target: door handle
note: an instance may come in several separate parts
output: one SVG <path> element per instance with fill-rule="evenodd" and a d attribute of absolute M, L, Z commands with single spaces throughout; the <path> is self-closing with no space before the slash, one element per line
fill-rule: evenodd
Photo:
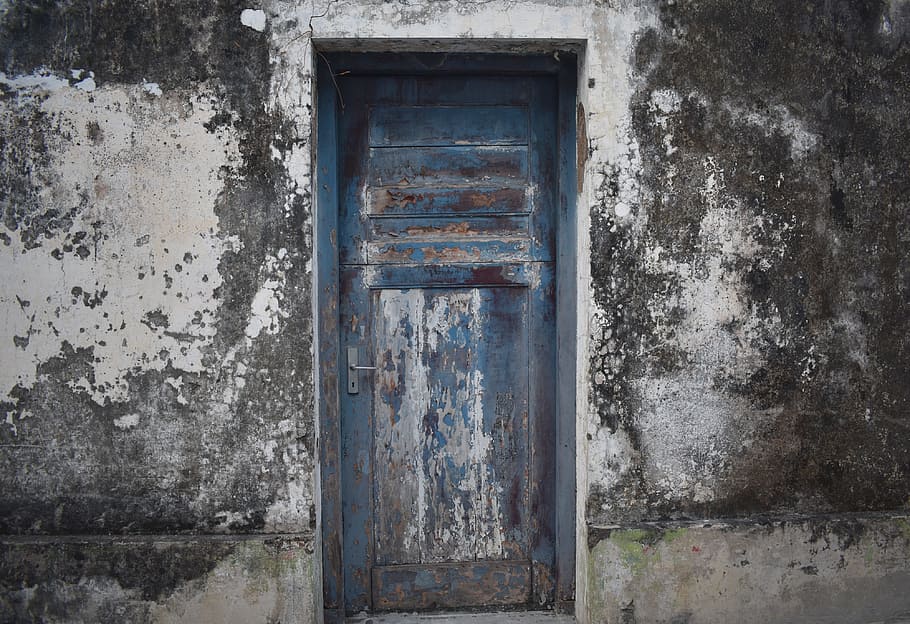
<path fill-rule="evenodd" d="M 358 364 L 359 356 L 359 349 L 356 347 L 347 347 L 347 354 L 348 369 L 347 390 L 349 394 L 359 394 L 359 382 L 358 371 L 367 370 L 372 372 L 378 369 L 374 366 L 362 366 Z"/>

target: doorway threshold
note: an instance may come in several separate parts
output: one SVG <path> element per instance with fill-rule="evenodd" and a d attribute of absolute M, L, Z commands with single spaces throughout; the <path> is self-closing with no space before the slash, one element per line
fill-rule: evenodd
<path fill-rule="evenodd" d="M 361 614 L 349 617 L 345 620 L 346 624 L 575 624 L 575 618 L 571 615 L 556 614 L 550 611 L 528 611 L 522 612 L 510 611 L 479 612 L 462 613 L 453 612 L 445 613 L 387 613 L 375 615 Z"/>

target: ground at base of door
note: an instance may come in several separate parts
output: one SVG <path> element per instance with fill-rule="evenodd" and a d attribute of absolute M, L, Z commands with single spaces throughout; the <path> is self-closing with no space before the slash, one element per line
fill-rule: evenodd
<path fill-rule="evenodd" d="M 377 615 L 359 615 L 347 618 L 347 624 L 516 624 L 575 624 L 575 618 L 570 615 L 560 615 L 550 612 L 538 611 L 536 612 L 499 612 L 477 613 L 441 613 L 429 614 L 407 613 L 393 613 Z"/>

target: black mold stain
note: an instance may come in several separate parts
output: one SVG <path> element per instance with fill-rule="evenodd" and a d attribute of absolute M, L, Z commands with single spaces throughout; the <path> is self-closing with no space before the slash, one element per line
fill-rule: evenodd
<path fill-rule="evenodd" d="M 109 82 L 139 83 L 147 79 L 167 88 L 204 81 L 209 77 L 211 71 L 206 52 L 211 34 L 207 26 L 210 18 L 217 15 L 215 3 L 208 0 L 193 0 L 154 3 L 143 0 L 136 2 L 96 2 L 85 0 L 63 3 L 52 0 L 36 0 L 14 4 L 7 10 L 0 28 L 0 38 L 4 42 L 2 62 L 7 74 L 28 73 L 39 67 L 64 70 L 79 68 L 94 71 L 98 84 Z"/>
<path fill-rule="evenodd" d="M 44 617 L 65 619 L 72 614 L 65 592 L 56 591 L 47 583 L 48 579 L 75 586 L 89 578 L 101 578 L 114 582 L 124 590 L 136 592 L 135 597 L 145 601 L 153 601 L 165 598 L 186 582 L 205 576 L 234 551 L 235 545 L 230 542 L 210 542 L 154 543 L 135 542 L 127 543 L 0 544 L 0 587 L 8 598 L 23 587 L 33 587 L 38 590 L 25 604 L 11 605 L 17 621 L 43 621 Z"/>
<path fill-rule="evenodd" d="M 96 144 L 100 144 L 104 139 L 104 133 L 97 121 L 92 121 L 87 124 L 86 128 L 87 136 L 92 142 Z"/>

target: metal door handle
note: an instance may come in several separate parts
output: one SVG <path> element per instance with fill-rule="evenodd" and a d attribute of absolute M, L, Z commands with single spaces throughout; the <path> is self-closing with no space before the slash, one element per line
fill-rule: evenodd
<path fill-rule="evenodd" d="M 374 371 L 378 369 L 374 366 L 362 366 L 358 365 L 359 355 L 359 351 L 357 347 L 347 347 L 348 373 L 347 390 L 349 394 L 359 394 L 359 380 L 357 371 L 365 370 Z"/>

